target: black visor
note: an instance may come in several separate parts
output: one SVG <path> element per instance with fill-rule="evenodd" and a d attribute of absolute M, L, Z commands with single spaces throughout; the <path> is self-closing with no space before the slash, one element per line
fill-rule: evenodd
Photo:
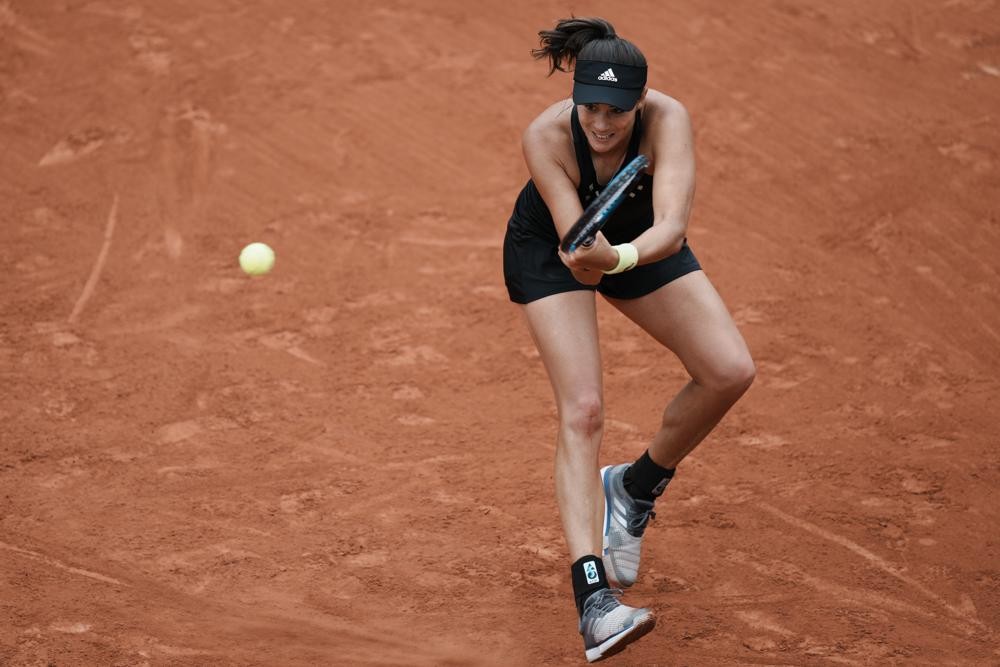
<path fill-rule="evenodd" d="M 573 101 L 578 104 L 604 103 L 626 110 L 633 109 L 641 96 L 647 80 L 647 68 L 599 61 L 577 60 L 574 73 Z"/>

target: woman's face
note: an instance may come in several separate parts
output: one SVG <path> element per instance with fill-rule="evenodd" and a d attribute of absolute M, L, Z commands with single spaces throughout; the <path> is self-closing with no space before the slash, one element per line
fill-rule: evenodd
<path fill-rule="evenodd" d="M 627 145 L 635 119 L 636 109 L 625 111 L 611 105 L 600 103 L 578 104 L 578 114 L 581 126 L 587 137 L 591 149 L 596 153 L 603 153 L 612 152 Z"/>

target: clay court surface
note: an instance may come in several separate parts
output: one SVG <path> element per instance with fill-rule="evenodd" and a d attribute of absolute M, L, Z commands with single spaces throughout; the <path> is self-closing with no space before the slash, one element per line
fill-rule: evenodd
<path fill-rule="evenodd" d="M 644 50 L 652 65 L 650 85 L 684 101 L 693 116 L 700 172 L 689 240 L 750 342 L 759 375 L 748 395 L 680 469 L 647 535 L 642 578 L 624 599 L 656 609 L 658 627 L 608 665 L 983 665 L 1000 663 L 1000 416 L 1000 4 L 994 0 L 560 3 L 519 0 L 474 5 L 460 0 L 362 2 L 9 0 L 0 8 L 0 665 L 572 665 L 584 662 L 551 478 L 556 423 L 550 388 L 520 314 L 506 299 L 499 260 L 503 226 L 527 174 L 518 144 L 524 125 L 571 86 L 528 57 L 538 30 L 569 14 L 603 14 Z M 635 458 L 657 427 L 661 408 L 687 379 L 680 363 L 606 304 L 600 307 L 607 398 L 603 464 Z M 251 240 L 271 243 L 279 259 L 272 274 L 254 280 L 240 273 L 235 256 Z"/>

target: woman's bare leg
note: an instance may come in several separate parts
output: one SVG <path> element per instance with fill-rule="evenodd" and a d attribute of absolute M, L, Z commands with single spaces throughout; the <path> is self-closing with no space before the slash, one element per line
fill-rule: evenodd
<path fill-rule="evenodd" d="M 559 427 L 555 465 L 556 493 L 571 562 L 586 556 L 601 554 L 604 495 L 599 473 L 598 457 L 603 431 L 603 408 L 602 375 L 594 292 L 587 290 L 578 290 L 545 297 L 523 307 L 530 331 L 545 366 L 554 392 L 559 415 Z"/>
<path fill-rule="evenodd" d="M 613 305 L 657 340 L 676 354 L 691 376 L 691 380 L 665 408 L 660 429 L 653 438 L 649 450 L 650 458 L 663 468 L 673 468 L 703 440 L 752 383 L 755 375 L 755 368 L 747 346 L 720 297 L 704 273 L 696 270 L 641 298 L 628 300 L 608 299 Z"/>

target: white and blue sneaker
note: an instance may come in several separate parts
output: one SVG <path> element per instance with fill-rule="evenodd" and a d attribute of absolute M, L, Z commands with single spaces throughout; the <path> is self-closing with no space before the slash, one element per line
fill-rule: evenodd
<path fill-rule="evenodd" d="M 615 654 L 653 629 L 655 625 L 655 617 L 652 611 L 646 608 L 635 608 L 622 604 L 619 599 L 623 593 L 621 589 L 601 589 L 590 595 L 584 603 L 583 611 L 578 628 L 584 640 L 586 659 L 590 662 Z"/>
<path fill-rule="evenodd" d="M 642 538 L 649 521 L 654 517 L 653 502 L 634 499 L 624 488 L 623 476 L 630 464 L 602 467 L 601 474 L 605 495 L 605 514 L 603 534 L 603 549 L 602 556 L 606 572 L 610 580 L 622 588 L 627 588 L 634 584 L 638 575 Z"/>

